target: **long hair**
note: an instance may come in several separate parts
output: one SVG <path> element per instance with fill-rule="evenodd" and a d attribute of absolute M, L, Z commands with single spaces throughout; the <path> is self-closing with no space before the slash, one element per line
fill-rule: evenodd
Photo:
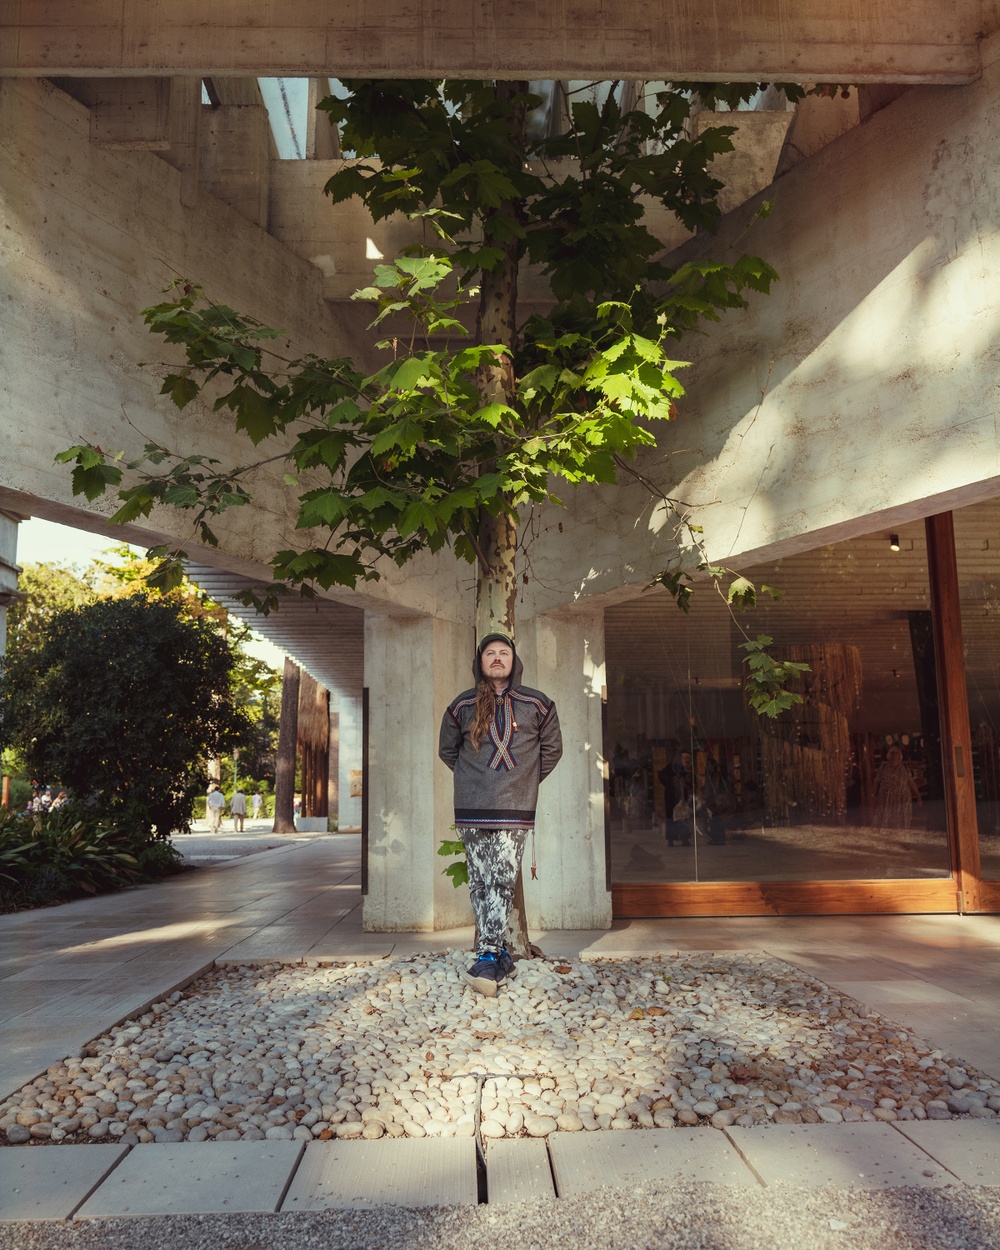
<path fill-rule="evenodd" d="M 494 714 L 495 704 L 495 695 L 491 682 L 485 678 L 481 678 L 477 685 L 476 694 L 475 712 L 469 735 L 470 742 L 474 750 L 478 751 L 483 738 L 488 731 Z"/>

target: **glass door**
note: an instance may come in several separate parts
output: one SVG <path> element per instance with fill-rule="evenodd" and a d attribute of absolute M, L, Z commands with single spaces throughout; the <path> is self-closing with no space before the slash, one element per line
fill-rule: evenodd
<path fill-rule="evenodd" d="M 924 521 L 917 521 L 893 533 L 881 532 L 745 570 L 752 582 L 780 587 L 784 597 L 735 616 L 708 585 L 697 591 L 690 615 L 682 614 L 666 593 L 651 592 L 605 613 L 608 683 L 607 747 L 611 786 L 611 876 L 618 915 L 948 910 L 956 908 L 946 802 Z M 743 642 L 760 634 L 772 636 L 775 654 L 810 666 L 794 687 L 803 702 L 773 721 L 747 711 L 742 688 Z"/>

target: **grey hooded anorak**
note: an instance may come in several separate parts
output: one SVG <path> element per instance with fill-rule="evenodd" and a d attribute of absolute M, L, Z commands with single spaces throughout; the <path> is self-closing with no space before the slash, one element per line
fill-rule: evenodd
<path fill-rule="evenodd" d="M 511 677 L 503 693 L 495 696 L 494 716 L 477 752 L 468 739 L 475 715 L 476 688 L 461 693 L 448 707 L 441 723 L 438 755 L 454 773 L 455 825 L 528 830 L 534 825 L 539 783 L 554 769 L 562 754 L 561 732 L 554 702 L 541 692 L 521 685 L 523 666 L 512 644 L 514 659 Z M 473 661 L 473 672 L 477 685 L 482 677 L 480 654 L 478 650 Z"/>

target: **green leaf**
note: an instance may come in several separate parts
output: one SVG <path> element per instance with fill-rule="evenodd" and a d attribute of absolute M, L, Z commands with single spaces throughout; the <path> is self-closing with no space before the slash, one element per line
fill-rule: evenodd
<path fill-rule="evenodd" d="M 114 466 L 99 463 L 87 468 L 80 465 L 72 472 L 72 490 L 74 495 L 82 494 L 91 502 L 101 497 L 109 486 L 118 486 L 122 479 L 122 470 Z"/>
<path fill-rule="evenodd" d="M 192 484 L 178 484 L 167 489 L 163 496 L 163 502 L 179 508 L 190 508 L 196 506 L 200 500 L 199 492 Z"/>
<path fill-rule="evenodd" d="M 161 394 L 169 395 L 175 406 L 179 409 L 185 408 L 200 392 L 200 387 L 190 376 L 179 374 L 171 374 L 166 376 L 161 388 Z"/>
<path fill-rule="evenodd" d="M 739 576 L 730 583 L 727 593 L 727 601 L 740 607 L 747 608 L 755 606 L 756 602 L 756 590 L 754 584 L 745 577 Z"/>
<path fill-rule="evenodd" d="M 465 856 L 465 848 L 464 843 L 460 840 L 443 839 L 439 844 L 436 854 L 439 856 L 448 857 Z"/>
<path fill-rule="evenodd" d="M 250 385 L 239 385 L 226 395 L 217 400 L 214 406 L 217 410 L 225 406 L 234 410 L 236 414 L 236 429 L 246 432 L 255 446 L 278 431 L 272 401 Z"/>
<path fill-rule="evenodd" d="M 396 526 L 397 531 L 401 537 L 407 537 L 419 530 L 423 530 L 426 534 L 433 535 L 440 531 L 443 523 L 441 518 L 432 506 L 422 501 L 416 501 L 406 508 Z"/>
<path fill-rule="evenodd" d="M 395 390 L 405 393 L 432 385 L 434 380 L 428 371 L 428 365 L 426 360 L 419 356 L 410 356 L 403 359 L 397 367 L 388 371 L 388 375 L 391 379 L 390 386 Z"/>

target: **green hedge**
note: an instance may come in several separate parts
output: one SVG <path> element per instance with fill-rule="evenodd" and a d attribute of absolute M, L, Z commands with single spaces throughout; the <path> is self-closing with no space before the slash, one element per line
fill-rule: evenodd
<path fill-rule="evenodd" d="M 177 871 L 182 856 L 170 842 L 125 832 L 80 811 L 71 804 L 55 811 L 23 816 L 0 807 L 0 912 L 10 912 L 105 893 L 156 879 Z"/>

